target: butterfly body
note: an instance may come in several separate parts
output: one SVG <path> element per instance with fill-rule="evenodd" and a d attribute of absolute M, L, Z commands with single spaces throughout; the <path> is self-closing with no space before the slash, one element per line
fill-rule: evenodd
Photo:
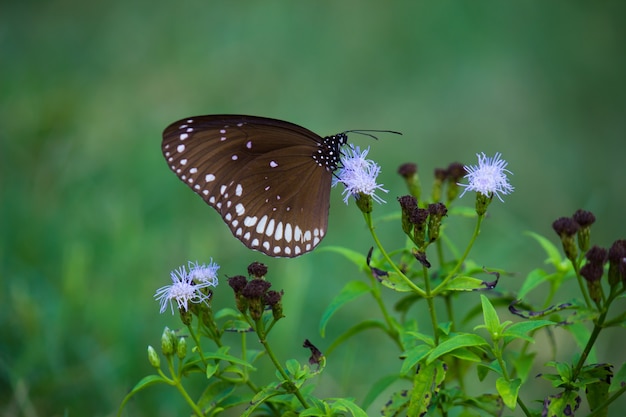
<path fill-rule="evenodd" d="M 235 115 L 211 115 L 185 118 L 171 124 L 163 132 L 162 152 L 172 171 L 208 204 L 216 209 L 235 237 L 248 247 L 274 257 L 295 257 L 310 251 L 317 246 L 326 234 L 332 176 L 339 164 L 340 148 L 348 140 L 345 132 L 324 138 L 300 126 L 280 120 L 253 116 Z"/>

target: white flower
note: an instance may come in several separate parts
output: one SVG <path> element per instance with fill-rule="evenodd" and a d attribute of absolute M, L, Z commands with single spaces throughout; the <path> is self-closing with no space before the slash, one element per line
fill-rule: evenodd
<path fill-rule="evenodd" d="M 217 286 L 218 284 L 217 272 L 221 266 L 213 262 L 212 258 L 208 265 L 202 264 L 201 266 L 196 260 L 195 264 L 189 261 L 189 276 L 191 280 L 198 284 L 203 283 L 207 283 L 212 286 Z"/>
<path fill-rule="evenodd" d="M 465 177 L 469 180 L 469 184 L 457 184 L 461 186 L 466 187 L 461 195 L 461 197 L 468 191 L 476 191 L 488 197 L 494 193 L 502 202 L 501 194 L 505 195 L 511 193 L 515 188 L 508 183 L 507 173 L 512 174 L 506 167 L 508 163 L 504 160 L 500 159 L 501 154 L 498 151 L 493 158 L 489 158 L 483 153 L 477 154 L 478 160 L 478 166 L 472 165 L 470 166 L 466 165 L 465 169 L 468 173 Z"/>
<path fill-rule="evenodd" d="M 366 159 L 369 147 L 362 152 L 358 146 L 355 147 L 349 146 L 341 156 L 341 166 L 333 179 L 333 187 L 339 183 L 343 183 L 346 187 L 342 194 L 345 195 L 344 201 L 347 205 L 350 195 L 358 196 L 360 194 L 370 195 L 375 201 L 381 203 L 385 201 L 375 194 L 376 189 L 388 193 L 381 185 L 376 183 L 376 179 L 380 171 L 380 167 L 374 161 Z"/>
<path fill-rule="evenodd" d="M 185 267 L 181 267 L 171 272 L 172 284 L 159 288 L 153 297 L 160 302 L 160 313 L 164 312 L 167 306 L 168 300 L 173 314 L 174 314 L 173 302 L 176 301 L 178 309 L 184 308 L 187 311 L 189 302 L 195 303 L 206 302 L 210 295 L 203 294 L 199 289 L 212 285 L 206 282 L 202 283 L 194 283 L 190 273 L 188 273 Z"/>

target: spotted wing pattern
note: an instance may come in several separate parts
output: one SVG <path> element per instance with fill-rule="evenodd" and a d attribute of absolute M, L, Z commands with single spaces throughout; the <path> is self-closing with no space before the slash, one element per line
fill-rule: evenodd
<path fill-rule="evenodd" d="M 310 251 L 318 245 L 326 233 L 332 174 L 339 162 L 339 148 L 346 143 L 346 134 L 340 134 L 323 138 L 300 126 L 279 120 L 252 116 L 232 115 L 211 115 L 186 118 L 171 124 L 163 133 L 162 150 L 168 164 L 178 177 L 219 213 L 235 237 L 248 247 L 274 257 L 295 257 Z"/>

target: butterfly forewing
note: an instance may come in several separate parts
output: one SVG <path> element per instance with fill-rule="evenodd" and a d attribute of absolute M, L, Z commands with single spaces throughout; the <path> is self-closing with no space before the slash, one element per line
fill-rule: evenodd
<path fill-rule="evenodd" d="M 248 116 L 222 116 L 191 117 L 174 123 L 164 130 L 162 149 L 170 168 L 195 192 L 218 211 L 235 236 L 247 246 L 271 256 L 295 257 L 312 250 L 322 239 L 326 231 L 329 205 L 332 170 L 317 163 L 312 157 L 320 149 L 321 137 L 302 127 L 278 120 Z"/>

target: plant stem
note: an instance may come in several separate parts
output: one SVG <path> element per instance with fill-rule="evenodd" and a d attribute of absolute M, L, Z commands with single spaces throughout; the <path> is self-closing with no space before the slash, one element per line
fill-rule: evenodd
<path fill-rule="evenodd" d="M 296 386 L 294 385 L 282 366 L 281 366 L 266 339 L 266 335 L 262 321 L 262 317 L 261 319 L 255 321 L 256 327 L 255 325 L 256 332 L 259 337 L 259 341 L 263 346 L 269 357 L 272 362 L 277 370 L 281 375 L 285 382 L 287 382 L 291 385 L 290 389 L 305 409 L 309 407 L 305 399 Z"/>
<path fill-rule="evenodd" d="M 472 236 L 463 254 L 459 259 L 455 266 L 450 272 L 434 290 L 432 294 L 436 295 L 444 289 L 446 285 L 455 275 L 460 269 L 468 255 L 469 255 L 470 251 L 480 232 L 480 227 L 482 222 L 484 218 L 484 215 L 479 215 L 477 219 L 476 225 Z"/>
<path fill-rule="evenodd" d="M 407 277 L 404 274 L 391 259 L 387 253 L 384 249 L 375 232 L 371 216 L 371 213 L 363 213 L 366 223 L 371 234 L 378 248 L 385 259 L 389 264 L 392 268 L 401 278 L 414 292 L 423 297 L 426 295 L 424 291 L 416 285 Z"/>

